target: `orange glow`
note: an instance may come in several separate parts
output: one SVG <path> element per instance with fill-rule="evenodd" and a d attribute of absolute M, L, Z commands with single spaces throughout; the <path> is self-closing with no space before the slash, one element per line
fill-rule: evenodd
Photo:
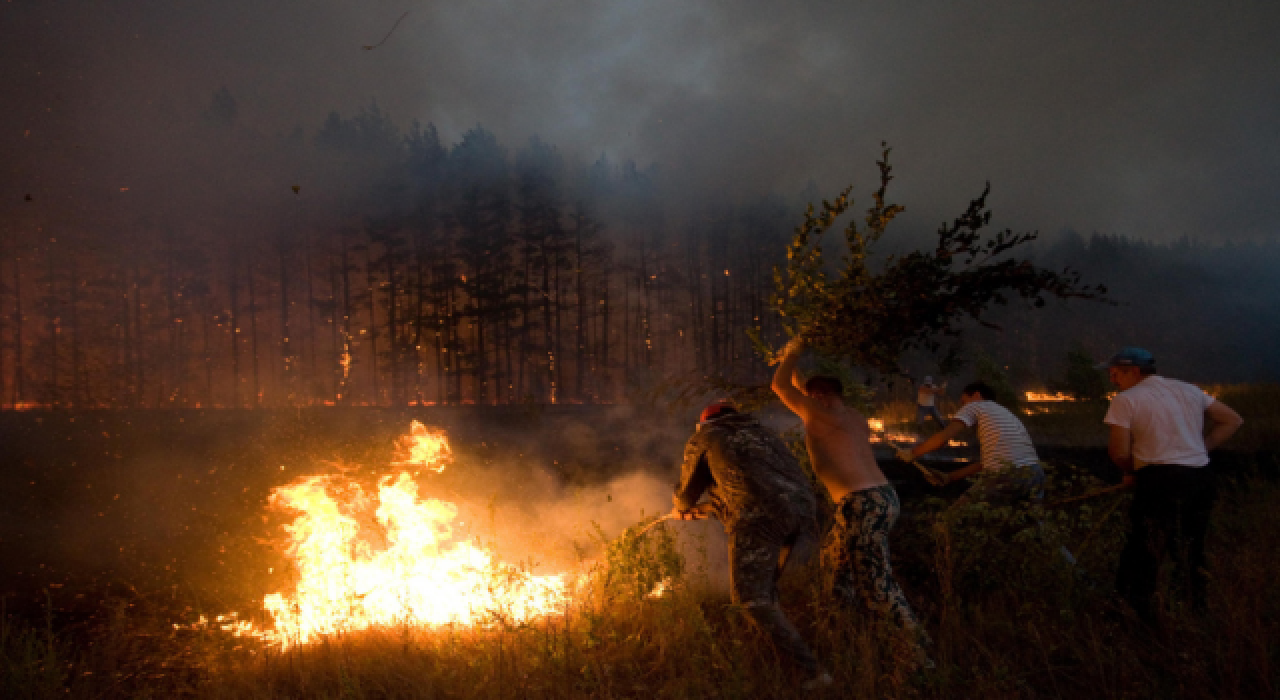
<path fill-rule="evenodd" d="M 1060 392 L 1051 393 L 1027 391 L 1025 394 L 1025 400 L 1033 403 L 1075 401 L 1075 398 L 1067 394 Z"/>
<path fill-rule="evenodd" d="M 870 443 L 882 443 L 886 442 L 895 443 L 914 443 L 919 437 L 913 434 L 892 432 L 885 432 L 885 425 L 883 419 L 871 418 L 867 422 L 871 432 Z"/>
<path fill-rule="evenodd" d="M 260 636 L 282 648 L 312 642 L 329 635 L 385 626 L 432 627 L 451 624 L 481 627 L 500 620 L 513 624 L 564 610 L 569 590 L 564 575 L 541 576 L 495 560 L 491 552 L 452 531 L 458 509 L 453 503 L 420 496 L 418 484 L 408 472 L 381 477 L 375 493 L 367 493 L 361 484 L 341 475 L 309 476 L 274 490 L 269 501 L 273 508 L 297 514 L 285 530 L 284 550 L 297 572 L 292 591 L 268 594 L 262 601 L 276 628 Z M 442 471 L 453 456 L 444 433 L 413 422 L 410 433 L 397 441 L 398 463 Z"/>
<path fill-rule="evenodd" d="M 51 408 L 50 404 L 30 401 L 18 401 L 6 407 L 10 410 L 21 411 L 45 410 Z"/>
<path fill-rule="evenodd" d="M 670 594 L 672 585 L 672 579 L 667 577 L 658 582 L 652 590 L 645 597 L 652 599 L 661 598 Z"/>
<path fill-rule="evenodd" d="M 410 433 L 399 438 L 396 443 L 396 454 L 392 466 L 415 466 L 429 469 L 438 473 L 443 471 L 448 464 L 452 462 L 452 453 L 444 431 L 430 429 L 420 422 L 415 420 L 410 423 Z"/>

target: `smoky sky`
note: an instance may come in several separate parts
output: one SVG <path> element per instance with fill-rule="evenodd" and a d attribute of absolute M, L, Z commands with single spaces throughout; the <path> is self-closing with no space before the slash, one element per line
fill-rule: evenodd
<path fill-rule="evenodd" d="M 238 127 L 272 138 L 300 127 L 310 136 L 332 109 L 349 116 L 374 100 L 404 126 L 412 119 L 435 123 L 448 143 L 476 124 L 490 129 L 513 150 L 536 134 L 579 158 L 655 165 L 686 193 L 744 196 L 770 191 L 794 196 L 811 180 L 830 195 L 851 182 L 863 196 L 871 190 L 881 140 L 894 146 L 896 200 L 908 206 L 907 220 L 928 228 L 955 214 L 990 180 L 998 224 L 1049 231 L 1068 228 L 1157 239 L 1190 236 L 1211 240 L 1274 237 L 1280 217 L 1280 4 L 1272 2 L 708 2 L 701 0 L 398 1 L 367 0 L 168 2 L 10 2 L 1 6 L 3 208 L 9 214 L 29 192 L 66 210 L 98 217 L 122 186 L 234 206 L 219 199 L 251 197 L 261 172 L 228 178 L 242 164 L 203 143 L 193 128 L 214 91 L 225 86 L 239 103 Z M 378 42 L 404 12 L 410 13 L 383 45 L 370 52 L 360 47 Z"/>

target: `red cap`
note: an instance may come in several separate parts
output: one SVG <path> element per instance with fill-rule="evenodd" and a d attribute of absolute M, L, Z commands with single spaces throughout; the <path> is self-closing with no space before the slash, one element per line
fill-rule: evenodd
<path fill-rule="evenodd" d="M 719 399 L 711 403 L 704 408 L 699 418 L 699 422 L 704 422 L 718 417 L 726 413 L 737 411 L 732 402 L 727 399 Z"/>

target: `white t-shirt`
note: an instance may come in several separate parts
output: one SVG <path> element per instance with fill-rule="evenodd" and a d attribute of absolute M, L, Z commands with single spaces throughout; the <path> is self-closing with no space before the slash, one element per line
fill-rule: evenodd
<path fill-rule="evenodd" d="M 1000 469 L 1011 464 L 1015 466 L 1024 466 L 1038 463 L 1039 459 L 1030 437 L 1021 421 L 1004 407 L 990 400 L 979 400 L 961 407 L 951 418 L 972 427 L 976 424 L 981 447 L 981 457 L 984 470 Z"/>
<path fill-rule="evenodd" d="M 1136 469 L 1151 464 L 1166 464 L 1201 467 L 1210 462 L 1203 438 L 1205 411 L 1216 400 L 1192 384 L 1155 375 L 1150 375 L 1131 388 L 1118 394 L 1112 401 L 1104 420 L 1107 424 L 1129 429 L 1132 437 L 1132 453 Z"/>

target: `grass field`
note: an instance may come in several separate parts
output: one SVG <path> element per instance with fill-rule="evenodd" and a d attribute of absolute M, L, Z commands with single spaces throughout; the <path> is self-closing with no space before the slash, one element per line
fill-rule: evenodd
<path fill-rule="evenodd" d="M 281 522 L 262 516 L 266 495 L 297 463 L 387 463 L 386 445 L 406 416 L 341 420 L 346 429 L 282 415 L 252 429 L 230 418 L 149 419 L 126 427 L 117 416 L 30 425 L 29 416 L 6 423 L 5 485 L 16 501 L 5 515 L 0 540 L 10 554 L 0 639 L 0 697 L 183 697 L 269 698 L 512 697 L 797 697 L 799 678 L 728 602 L 710 551 L 705 564 L 692 555 L 666 596 L 646 597 L 654 582 L 673 571 L 669 538 L 687 534 L 675 526 L 642 540 L 623 539 L 585 554 L 597 576 L 555 614 L 517 624 L 497 610 L 487 625 L 426 629 L 405 624 L 338 636 L 281 652 L 255 640 L 189 624 L 200 615 L 245 609 L 288 578 L 278 554 L 263 545 Z M 1234 472 L 1224 482 L 1208 549 L 1214 575 L 1208 615 L 1195 617 L 1171 597 L 1159 632 L 1147 631 L 1116 600 L 1109 584 L 1121 541 L 1127 495 L 1117 495 L 1036 514 L 978 510 L 940 539 L 932 516 L 947 498 L 910 499 L 893 537 L 895 571 L 933 639 L 934 670 L 917 670 L 901 662 L 865 618 L 828 600 L 819 568 L 783 595 L 784 606 L 837 680 L 817 697 L 1149 698 L 1260 698 L 1280 695 L 1280 558 L 1280 488 L 1272 479 L 1280 394 L 1275 387 L 1221 387 L 1218 395 L 1245 415 Z M 458 439 L 459 478 L 439 484 L 462 501 L 488 493 L 487 512 L 501 540 L 503 511 L 520 509 L 515 493 L 531 488 L 527 481 L 493 491 L 500 465 L 528 459 L 554 463 L 558 477 L 592 499 L 609 472 L 663 457 L 593 442 L 591 460 L 565 460 L 588 440 L 535 446 L 530 435 L 541 431 L 536 420 L 496 451 L 483 426 Z M 1084 404 L 1027 420 L 1038 440 L 1054 434 L 1069 445 L 1094 446 L 1101 407 Z M 1055 464 L 1054 498 L 1086 491 L 1099 483 L 1065 464 Z M 1055 554 L 1061 542 L 1077 552 L 1079 567 L 1067 568 Z M 461 475 L 488 467 L 483 489 Z M 621 514 L 619 522 L 639 520 L 636 512 Z M 1029 527 L 1028 514 L 1049 526 Z"/>

